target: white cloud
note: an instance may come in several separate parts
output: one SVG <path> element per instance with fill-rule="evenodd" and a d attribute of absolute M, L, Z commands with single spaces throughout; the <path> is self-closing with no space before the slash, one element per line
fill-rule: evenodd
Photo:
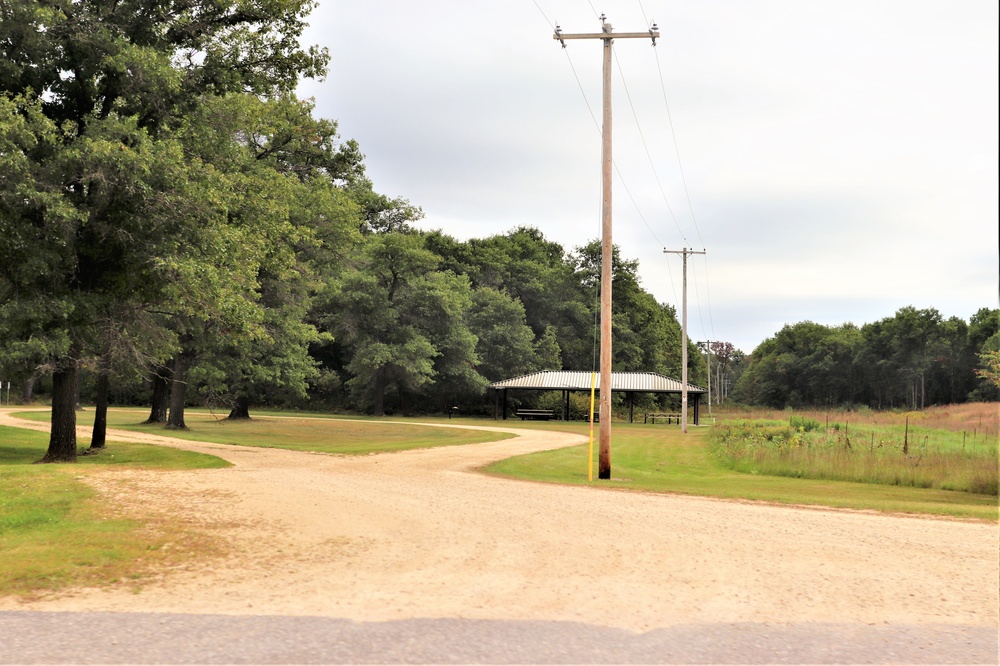
<path fill-rule="evenodd" d="M 663 256 L 662 247 L 707 246 L 708 260 L 692 260 L 692 305 L 704 335 L 737 341 L 746 351 L 785 324 L 808 318 L 828 324 L 879 319 L 910 303 L 966 318 L 981 306 L 998 306 L 997 4 L 988 0 L 892 0 L 825 3 L 719 0 L 600 3 L 617 31 L 644 30 L 641 6 L 663 34 L 655 52 L 645 40 L 617 40 L 616 53 L 625 81 L 615 72 L 615 161 L 642 214 L 615 180 L 615 239 L 626 256 L 638 258 L 644 283 L 662 301 L 676 302 L 680 287 L 679 261 Z M 597 115 L 600 107 L 600 49 L 597 42 L 576 41 L 561 50 L 537 7 L 569 33 L 598 30 L 590 4 L 560 0 L 502 3 L 321 0 L 305 40 L 331 48 L 331 74 L 326 82 L 304 84 L 301 93 L 317 97 L 319 114 L 339 120 L 343 136 L 358 138 L 377 189 L 408 198 L 427 212 L 425 225 L 464 238 L 503 232 L 520 224 L 536 226 L 569 249 L 599 235 L 600 132 L 581 97 L 581 85 Z M 685 193 L 663 99 L 662 72 L 688 189 Z M 642 145 L 629 97 L 647 144 Z M 646 147 L 660 178 L 655 180 Z"/>

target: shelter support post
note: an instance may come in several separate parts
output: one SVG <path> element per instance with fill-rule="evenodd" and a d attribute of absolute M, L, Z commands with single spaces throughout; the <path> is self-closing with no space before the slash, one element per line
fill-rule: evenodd
<path fill-rule="evenodd" d="M 695 426 L 700 425 L 700 412 L 701 394 L 694 394 L 693 411 L 693 422 Z"/>
<path fill-rule="evenodd" d="M 507 389 L 502 389 L 502 408 L 503 420 L 507 420 L 507 414 L 508 410 L 507 405 Z"/>
<path fill-rule="evenodd" d="M 627 399 L 629 418 L 629 424 L 633 423 L 634 401 L 634 392 L 627 392 Z"/>

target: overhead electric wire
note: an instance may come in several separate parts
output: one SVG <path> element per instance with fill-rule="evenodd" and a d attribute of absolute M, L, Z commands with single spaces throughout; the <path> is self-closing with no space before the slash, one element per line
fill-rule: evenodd
<path fill-rule="evenodd" d="M 641 0 L 637 0 L 641 13 L 642 13 L 644 22 L 649 26 L 650 22 L 643 7 Z"/>
<path fill-rule="evenodd" d="M 711 339 L 716 339 L 714 328 L 714 322 L 711 304 L 710 291 L 709 286 L 710 282 L 708 272 L 708 268 L 707 255 L 703 255 L 706 276 L 705 279 L 706 296 L 711 334 Z"/>
<path fill-rule="evenodd" d="M 687 241 L 686 236 L 680 227 L 678 223 L 661 182 L 660 178 L 644 135 L 621 65 L 616 53 L 613 54 L 632 114 L 635 121 L 637 130 L 652 171 L 665 205 L 678 231 L 686 243 Z M 662 244 L 657 239 L 658 244 Z"/>
<path fill-rule="evenodd" d="M 619 181 L 633 205 L 637 214 L 642 222 L 654 239 L 657 245 L 662 247 L 663 244 L 650 226 L 629 187 L 616 161 L 612 157 L 612 162 Z M 563 49 L 566 54 L 567 59 L 584 101 L 598 134 L 601 134 L 601 124 L 597 119 L 586 93 L 571 57 L 569 53 L 568 49 Z M 673 278 L 672 273 L 668 271 L 668 276 L 675 302 L 677 301 L 676 287 Z M 630 104 L 632 106 L 631 97 L 627 90 L 627 84 L 625 84 L 624 77 L 621 73 L 621 68 L 619 62 L 619 73 L 626 88 L 627 96 Z M 677 222 L 667 202 L 664 194 L 664 200 L 677 226 Z M 633 105 L 632 110 L 638 126 L 638 119 Z M 678 230 L 681 234 L 683 238 L 684 236 L 678 225 Z M 640 130 L 640 136 L 642 136 L 641 129 Z M 645 146 L 645 141 L 643 136 L 643 141 Z M 542 12 L 543 17 L 546 15 Z M 661 186 L 661 194 L 663 191 Z"/>
<path fill-rule="evenodd" d="M 670 131 L 683 187 L 690 214 L 700 243 L 705 251 L 705 244 L 701 235 L 700 229 L 691 199 L 684 169 L 680 156 L 679 148 L 673 123 L 666 91 L 665 82 L 657 50 L 654 54 Z M 703 255 L 706 275 L 705 280 L 706 296 L 711 334 L 711 339 L 715 339 L 714 322 L 710 295 L 707 254 Z M 650 22 L 641 0 L 636 0 L 646 24 Z M 699 317 L 701 317 L 700 302 L 699 298 Z"/>
<path fill-rule="evenodd" d="M 701 301 L 700 296 L 700 291 L 698 287 L 697 271 L 692 271 L 692 281 L 694 284 L 694 289 L 696 297 L 697 297 L 699 322 L 701 325 L 702 338 L 710 339 L 704 323 L 704 319 L 702 310 L 700 306 Z"/>
<path fill-rule="evenodd" d="M 654 54 L 672 141 L 686 200 L 699 242 L 704 250 L 705 246 L 691 199 L 670 110 L 663 73 L 658 54 L 654 48 Z M 688 241 L 668 200 L 643 132 L 620 61 L 615 53 L 615 59 L 637 129 L 660 192 L 671 218 L 679 234 L 687 245 Z M 618 179 L 632 203 L 640 219 L 659 246 L 663 245 L 647 221 L 620 170 L 616 160 L 612 160 Z M 595 115 L 571 57 L 566 51 L 567 60 L 596 129 L 601 133 L 601 127 Z M 710 297 L 707 255 L 704 255 L 706 296 L 711 334 L 710 338 L 715 339 L 714 322 Z M 531 0 L 548 25 L 554 30 L 557 26 L 547 16 L 536 0 Z M 668 274 L 675 303 L 677 299 L 676 287 L 668 261 Z M 701 308 L 701 299 L 699 296 L 697 303 L 703 334 L 705 333 L 704 317 Z M 649 20 L 641 1 L 637 1 L 644 20 L 649 25 Z M 592 1 L 587 1 L 596 18 L 601 18 Z M 696 295 L 700 296 L 696 283 L 695 287 Z"/>
<path fill-rule="evenodd" d="M 548 25 L 549 24 L 554 30 L 555 24 L 549 19 L 536 0 L 532 0 L 535 6 L 542 15 Z"/>
<path fill-rule="evenodd" d="M 679 148 L 673 124 L 661 66 L 657 52 L 655 56 L 663 98 L 679 171 L 685 195 L 692 221 L 695 227 L 696 233 L 703 250 L 706 249 L 691 199 L 682 162 L 680 157 Z M 707 253 L 703 257 L 706 272 L 705 281 L 707 305 L 711 327 L 711 339 L 715 339 L 714 324 L 714 319 L 712 311 L 709 289 L 708 262 Z M 699 297 L 698 301 L 699 315 L 701 319 L 701 301 Z"/>
<path fill-rule="evenodd" d="M 676 228 L 686 243 L 687 239 L 680 226 L 667 198 L 647 145 L 620 63 L 615 53 L 615 58 L 621 80 L 625 88 L 628 101 L 646 153 L 665 204 Z M 641 221 L 659 246 L 664 245 L 650 226 L 629 187 L 616 161 L 612 157 L 612 162 L 619 181 L 633 205 Z M 600 135 L 601 131 L 601 123 L 597 119 L 568 50 L 564 48 L 568 62 L 595 127 Z M 556 25 L 547 16 L 536 0 L 532 0 L 534 5 L 550 27 L 555 31 Z M 677 299 L 676 287 L 668 265 L 668 274 L 675 303 Z M 588 2 L 596 18 L 601 18 L 592 2 Z M 690 207 L 690 197 L 688 201 Z"/>
<path fill-rule="evenodd" d="M 641 220 L 656 241 L 658 245 L 662 245 L 658 238 L 644 217 L 619 168 L 616 161 L 612 158 L 612 163 L 620 181 Z M 568 61 L 593 122 L 599 134 L 601 133 L 601 124 L 597 119 L 587 97 L 584 89 L 568 51 L 564 49 Z"/>
<path fill-rule="evenodd" d="M 620 182 L 642 222 L 659 246 L 663 245 L 647 221 L 629 187 L 616 161 L 612 159 L 613 166 Z M 586 106 L 599 135 L 601 132 L 601 124 L 597 119 L 568 51 L 564 49 L 568 61 L 584 100 Z M 668 274 L 670 278 L 672 290 L 676 301 L 676 289 L 672 278 L 672 274 Z"/>
<path fill-rule="evenodd" d="M 655 57 L 663 95 L 671 137 L 673 142 L 674 150 L 682 183 L 689 209 L 692 221 L 695 227 L 702 248 L 705 249 L 705 245 L 700 233 L 700 230 L 691 200 L 685 174 L 679 152 L 679 148 L 674 128 L 661 67 L 660 67 L 658 52 Z"/>

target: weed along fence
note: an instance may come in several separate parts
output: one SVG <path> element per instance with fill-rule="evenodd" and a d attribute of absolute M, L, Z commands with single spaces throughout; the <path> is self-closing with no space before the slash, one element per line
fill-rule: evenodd
<path fill-rule="evenodd" d="M 492 383 L 489 387 L 494 393 L 494 418 L 506 420 L 510 412 L 508 405 L 508 392 L 524 392 L 561 391 L 561 420 L 569 420 L 570 410 L 570 394 L 576 392 L 590 392 L 594 373 L 586 371 L 543 371 Z M 612 372 L 611 391 L 625 393 L 629 423 L 634 422 L 634 403 L 636 394 L 666 394 L 681 395 L 683 386 L 680 381 L 657 373 L 645 372 Z M 689 398 L 692 402 L 692 422 L 697 426 L 700 422 L 700 402 L 707 389 L 689 383 L 687 389 Z M 517 408 L 514 416 L 533 411 L 553 411 Z M 599 375 L 596 379 L 596 390 L 600 392 L 600 380 Z"/>
<path fill-rule="evenodd" d="M 846 413 L 822 421 L 802 415 L 791 415 L 787 420 L 765 419 L 731 419 L 713 429 L 712 453 L 728 467 L 744 473 L 931 488 L 998 496 L 998 440 L 996 435 L 977 431 L 941 429 L 913 423 L 907 414 L 891 421 L 880 414 L 866 422 Z"/>

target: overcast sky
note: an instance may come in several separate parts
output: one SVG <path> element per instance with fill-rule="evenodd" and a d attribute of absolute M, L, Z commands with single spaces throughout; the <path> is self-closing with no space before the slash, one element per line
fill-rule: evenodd
<path fill-rule="evenodd" d="M 661 301 L 681 306 L 681 262 L 662 249 L 706 248 L 708 255 L 689 258 L 689 329 L 691 338 L 727 340 L 747 352 L 788 323 L 810 320 L 829 325 L 876 321 L 904 306 L 929 307 L 967 320 L 980 307 L 998 307 L 998 12 L 996 0 L 614 0 L 320 0 L 304 40 L 330 49 L 330 74 L 324 82 L 305 81 L 299 94 L 317 99 L 317 115 L 338 120 L 341 135 L 358 140 L 377 191 L 420 205 L 426 215 L 419 225 L 465 239 L 499 234 L 527 224 L 570 250 L 600 236 L 600 172 L 601 46 L 598 40 L 569 41 L 565 50 L 551 36 L 556 21 L 566 33 L 599 32 L 601 11 L 616 32 L 643 32 L 654 19 L 662 35 L 654 49 L 648 39 L 615 40 L 614 99 L 614 240 L 626 258 L 638 259 L 642 284 Z"/>

